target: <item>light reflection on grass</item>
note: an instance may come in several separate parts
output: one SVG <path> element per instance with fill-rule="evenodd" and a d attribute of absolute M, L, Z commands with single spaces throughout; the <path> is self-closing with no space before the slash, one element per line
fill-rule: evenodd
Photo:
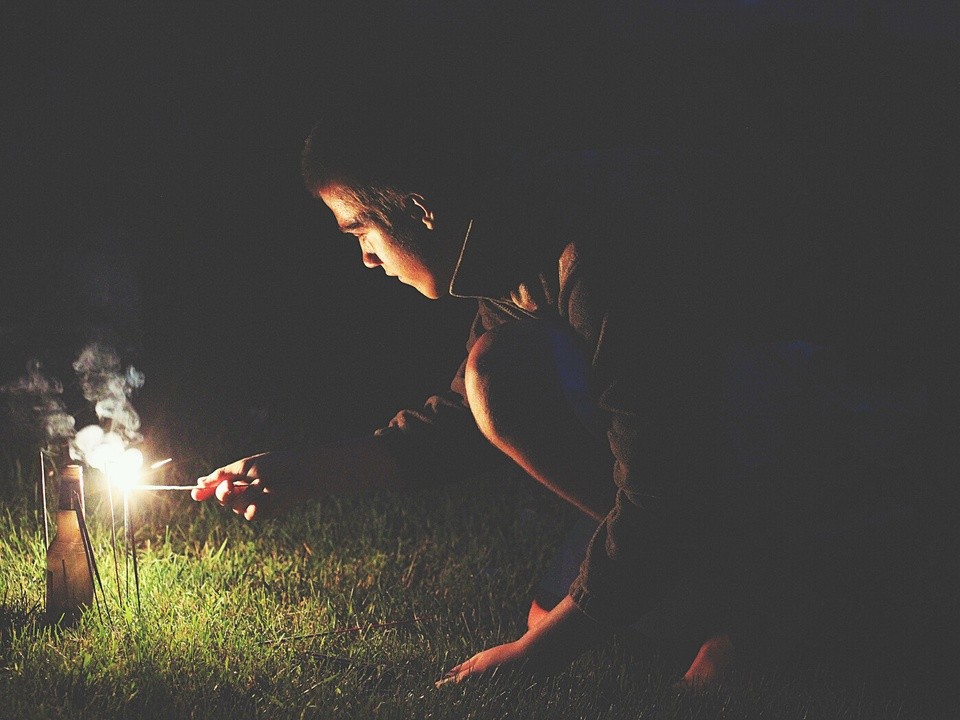
<path fill-rule="evenodd" d="M 61 631 L 41 625 L 43 596 L 42 531 L 27 503 L 9 502 L 0 516 L 0 697 L 0 717 L 133 717 L 504 718 L 856 718 L 913 717 L 899 699 L 843 685 L 828 676 L 742 676 L 727 688 L 682 695 L 670 688 L 677 668 L 673 658 L 656 654 L 650 645 L 625 637 L 588 653 L 560 675 L 540 679 L 515 671 L 437 690 L 432 683 L 449 667 L 481 648 L 516 637 L 522 630 L 531 588 L 570 516 L 560 505 L 510 479 L 488 478 L 469 485 L 451 485 L 427 496 L 330 497 L 276 520 L 252 525 L 215 507 L 178 497 L 140 508 L 139 533 L 142 611 L 129 606 L 111 613 L 112 623 L 90 611 L 76 627 Z M 95 545 L 104 557 L 110 551 L 106 528 L 93 502 L 88 510 Z M 421 617 L 423 621 L 371 627 Z M 7 481 L 29 486 L 22 477 Z"/>

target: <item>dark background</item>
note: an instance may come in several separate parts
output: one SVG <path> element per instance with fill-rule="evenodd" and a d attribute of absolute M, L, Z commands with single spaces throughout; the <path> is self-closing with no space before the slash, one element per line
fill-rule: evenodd
<path fill-rule="evenodd" d="M 65 382 L 71 413 L 86 412 L 71 391 L 69 363 L 86 340 L 102 337 L 147 375 L 136 402 L 146 423 L 179 415 L 183 423 L 272 424 L 291 438 L 331 438 L 369 430 L 446 382 L 458 363 L 472 309 L 468 303 L 432 302 L 362 266 L 356 246 L 338 236 L 322 204 L 308 197 L 299 181 L 298 157 L 304 139 L 325 105 L 361 103 L 375 111 L 382 90 L 413 104 L 441 97 L 502 145 L 523 148 L 631 148 L 702 155 L 756 183 L 756 203 L 774 241 L 815 233 L 829 244 L 893 237 L 921 249 L 924 261 L 949 270 L 952 254 L 937 255 L 956 240 L 958 19 L 955 3 L 864 0 L 685 2 L 557 2 L 548 9 L 517 9 L 518 3 L 423 0 L 187 9 L 146 2 L 4 10 L 0 146 L 2 172 L 0 349 L 4 383 L 20 376 L 31 357 Z M 945 323 L 955 315 L 938 294 L 929 311 Z"/>

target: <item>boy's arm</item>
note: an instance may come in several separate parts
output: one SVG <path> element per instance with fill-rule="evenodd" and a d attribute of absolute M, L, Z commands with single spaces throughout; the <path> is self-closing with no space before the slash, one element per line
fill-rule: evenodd
<path fill-rule="evenodd" d="M 602 641 L 608 636 L 610 631 L 586 616 L 568 595 L 536 625 L 515 641 L 487 649 L 451 669 L 437 682 L 437 686 L 452 682 L 459 682 L 473 675 L 481 674 L 499 667 L 525 661 L 534 672 L 553 672 L 561 669 L 589 647 Z"/>
<path fill-rule="evenodd" d="M 268 452 L 241 459 L 198 479 L 198 486 L 191 494 L 194 500 L 203 501 L 215 496 L 219 503 L 250 520 L 274 515 L 288 508 L 320 495 L 331 493 L 363 493 L 386 489 L 402 489 L 403 476 L 393 455 L 382 438 L 371 436 L 309 450 Z"/>

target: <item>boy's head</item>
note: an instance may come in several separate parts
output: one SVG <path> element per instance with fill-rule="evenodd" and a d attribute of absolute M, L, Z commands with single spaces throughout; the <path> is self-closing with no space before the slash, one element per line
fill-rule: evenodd
<path fill-rule="evenodd" d="M 307 190 L 330 208 L 341 230 L 359 240 L 364 264 L 371 268 L 382 267 L 385 273 L 411 285 L 426 296 L 435 299 L 446 294 L 467 224 L 462 210 L 462 166 L 458 166 L 458 151 L 449 131 L 430 117 L 405 117 L 399 113 L 367 113 L 359 110 L 327 115 L 313 129 L 305 143 L 301 157 L 301 173 Z"/>
<path fill-rule="evenodd" d="M 463 204 L 464 178 L 475 170 L 467 158 L 466 146 L 476 139 L 457 137 L 456 123 L 442 112 L 421 107 L 414 111 L 398 108 L 396 103 L 385 103 L 374 109 L 358 104 L 348 109 L 327 112 L 314 127 L 306 140 L 301 157 L 301 174 L 308 191 L 317 198 L 325 187 L 338 185 L 351 193 L 358 204 L 364 207 L 374 220 L 389 229 L 404 214 L 409 194 L 417 194 L 430 198 L 434 205 L 454 206 Z"/>

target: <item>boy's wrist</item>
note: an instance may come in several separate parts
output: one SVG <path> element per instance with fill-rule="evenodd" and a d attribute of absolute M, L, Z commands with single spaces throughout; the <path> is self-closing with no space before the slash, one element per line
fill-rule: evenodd
<path fill-rule="evenodd" d="M 522 645 L 525 653 L 550 657 L 553 662 L 565 663 L 599 641 L 606 634 L 602 627 L 579 610 L 568 594 L 538 625 L 529 630 L 516 641 Z"/>

